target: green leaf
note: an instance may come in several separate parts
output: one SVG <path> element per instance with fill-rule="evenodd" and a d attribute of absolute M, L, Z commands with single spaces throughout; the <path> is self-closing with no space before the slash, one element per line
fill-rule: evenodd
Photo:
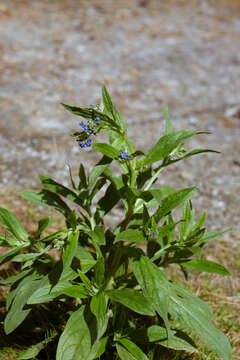
<path fill-rule="evenodd" d="M 145 156 L 140 159 L 137 163 L 138 168 L 158 161 L 167 157 L 168 156 L 185 140 L 197 134 L 199 132 L 195 131 L 180 130 L 180 131 L 173 132 L 169 134 L 167 134 L 160 138 L 160 140 L 147 152 Z"/>
<path fill-rule="evenodd" d="M 186 340 L 179 337 L 173 335 L 168 341 L 168 339 L 160 341 L 157 343 L 164 347 L 179 351 L 180 350 L 182 351 L 197 352 L 197 349 L 193 346 L 187 341 Z"/>
<path fill-rule="evenodd" d="M 100 357 L 105 351 L 107 344 L 108 338 L 110 337 L 106 336 L 95 342 L 92 347 L 90 354 L 88 356 L 88 360 L 99 359 Z"/>
<path fill-rule="evenodd" d="M 154 216 L 156 223 L 158 223 L 160 219 L 181 204 L 181 203 L 190 198 L 197 192 L 198 188 L 196 185 L 195 187 L 179 190 L 172 193 L 171 193 L 163 199 L 161 204 L 159 208 L 155 213 Z"/>
<path fill-rule="evenodd" d="M 116 123 L 120 126 L 120 127 L 124 132 L 126 129 L 126 124 L 120 112 L 119 111 L 112 102 L 111 98 L 109 94 L 105 85 L 103 83 L 102 90 L 102 95 L 104 107 L 104 112 L 113 119 L 114 119 Z"/>
<path fill-rule="evenodd" d="M 18 353 L 17 360 L 24 360 L 31 359 L 35 358 L 46 345 L 53 340 L 53 339 L 57 334 L 54 330 L 51 334 L 51 331 L 50 334 L 47 338 L 40 342 L 36 344 L 31 346 L 25 350 Z"/>
<path fill-rule="evenodd" d="M 92 117 L 92 109 L 78 107 L 76 106 L 72 106 L 67 104 L 61 103 L 62 106 L 67 110 L 75 115 L 77 115 L 87 119 L 91 119 Z"/>
<path fill-rule="evenodd" d="M 64 289 L 70 285 L 69 281 L 63 280 L 58 282 L 54 287 L 50 284 L 44 284 L 44 282 L 39 282 L 38 287 L 38 288 L 30 297 L 28 301 L 28 304 L 38 304 L 52 301 L 54 299 L 62 294 L 62 289 Z"/>
<path fill-rule="evenodd" d="M 95 240 L 98 245 L 105 245 L 105 239 L 104 228 L 100 226 L 96 225 L 98 226 L 95 226 L 94 230 L 88 232 L 91 237 Z"/>
<path fill-rule="evenodd" d="M 41 239 L 42 242 L 49 242 L 53 240 L 63 240 L 68 236 L 69 230 L 67 229 L 62 229 L 64 230 L 60 230 Z"/>
<path fill-rule="evenodd" d="M 28 190 L 20 193 L 20 196 L 29 201 L 40 205 L 46 205 L 54 207 L 54 208 L 62 213 L 66 216 L 68 216 L 71 211 L 71 210 L 67 205 L 58 195 L 51 192 L 47 190 L 38 191 L 36 190 Z"/>
<path fill-rule="evenodd" d="M 181 220 L 182 220 L 179 227 L 179 237 L 181 242 L 186 239 L 186 238 L 190 231 L 193 225 L 194 217 L 194 213 L 191 209 L 191 205 L 189 200 L 186 200 L 183 205 L 181 213 Z"/>
<path fill-rule="evenodd" d="M 92 354 L 91 356 L 92 344 L 94 340 L 95 335 L 90 327 L 93 323 L 91 317 L 89 313 L 85 311 L 85 306 L 81 306 L 78 310 L 72 313 L 59 340 L 57 349 L 56 360 L 89 360 L 93 359 Z"/>
<path fill-rule="evenodd" d="M 31 271 L 32 271 L 32 269 L 29 269 L 19 272 L 15 275 L 9 276 L 5 279 L 0 279 L 0 284 L 4 285 L 8 285 L 8 286 L 12 285 L 16 282 L 20 280 L 24 277 Z"/>
<path fill-rule="evenodd" d="M 81 163 L 79 169 L 79 175 L 78 173 L 79 179 L 79 184 L 78 188 L 79 190 L 83 188 L 83 189 L 87 188 L 87 178 L 85 172 L 84 166 Z"/>
<path fill-rule="evenodd" d="M 47 176 L 41 174 L 40 173 L 39 178 L 41 181 L 43 186 L 47 189 L 56 194 L 61 195 L 70 200 L 77 203 L 81 203 L 80 202 L 76 194 L 71 190 L 59 183 L 55 181 Z"/>
<path fill-rule="evenodd" d="M 94 267 L 94 275 L 96 284 L 98 288 L 101 288 L 105 281 L 105 262 L 103 257 L 99 257 Z"/>
<path fill-rule="evenodd" d="M 162 318 L 161 310 L 163 309 L 166 315 L 169 312 L 174 320 L 179 323 L 186 329 L 197 333 L 202 343 L 203 343 L 211 350 L 226 360 L 231 360 L 231 347 L 226 337 L 212 324 L 213 316 L 212 312 L 208 305 L 201 300 L 193 296 L 184 289 L 173 283 L 168 282 L 162 270 L 161 270 L 146 257 L 143 256 L 138 260 L 133 261 L 133 271 L 146 297 L 152 304 Z M 164 301 L 160 301 L 163 297 Z"/>
<path fill-rule="evenodd" d="M 165 275 L 163 271 L 159 270 L 147 257 L 141 256 L 140 260 L 136 260 L 132 262 L 132 266 L 133 272 L 137 280 L 143 291 L 143 294 L 154 309 L 162 318 L 165 324 L 169 338 L 170 332 L 169 334 L 170 328 L 168 318 L 168 306 L 169 288 L 169 284 Z"/>
<path fill-rule="evenodd" d="M 121 232 L 117 235 L 115 239 L 115 243 L 121 241 L 126 241 L 140 243 L 138 242 L 143 243 L 147 241 L 147 240 L 143 232 L 143 231 L 131 229 L 127 229 L 127 230 Z"/>
<path fill-rule="evenodd" d="M 192 270 L 195 270 L 203 272 L 215 273 L 217 274 L 230 276 L 231 274 L 223 265 L 216 263 L 212 261 L 204 260 L 192 260 L 188 261 L 179 263 L 183 266 L 188 268 Z"/>
<path fill-rule="evenodd" d="M 193 352 L 193 351 L 196 352 L 197 350 L 194 343 L 193 342 L 187 335 L 179 331 L 171 330 L 170 331 L 171 335 L 170 339 L 167 339 L 167 334 L 166 329 L 160 326 L 156 325 L 153 325 L 148 328 L 140 329 L 133 332 L 134 339 L 137 336 L 140 341 L 140 336 L 142 336 L 142 341 L 150 342 L 154 342 L 161 345 L 162 346 L 176 350 L 181 350 Z"/>
<path fill-rule="evenodd" d="M 38 276 L 34 275 L 30 275 L 25 277 L 19 285 L 14 299 L 10 308 L 4 321 L 4 329 L 6 334 L 8 334 L 15 330 L 24 320 L 27 316 L 31 310 L 31 308 L 24 308 L 29 298 L 34 292 L 38 286 L 37 280 Z"/>
<path fill-rule="evenodd" d="M 42 218 L 44 219 L 40 219 L 38 223 L 38 228 L 35 234 L 34 235 L 34 239 L 39 239 L 43 231 L 46 229 L 50 222 L 50 218 Z"/>
<path fill-rule="evenodd" d="M 108 144 L 104 143 L 94 143 L 93 142 L 92 147 L 100 152 L 106 156 L 112 159 L 118 158 L 119 153 L 119 149 L 117 149 L 114 147 Z"/>
<path fill-rule="evenodd" d="M 167 105 L 164 105 L 163 108 L 163 112 L 165 117 L 166 123 L 165 129 L 165 133 L 168 134 L 173 132 L 173 128 L 172 124 L 170 120 L 170 117 Z"/>
<path fill-rule="evenodd" d="M 228 230 L 221 231 L 209 232 L 205 232 L 201 238 L 200 239 L 199 243 L 203 243 L 211 240 L 220 236 L 224 233 L 228 231 L 231 231 L 231 229 L 226 229 Z"/>
<path fill-rule="evenodd" d="M 88 188 L 90 189 L 98 178 L 99 178 L 108 167 L 111 161 L 113 160 L 108 157 L 104 156 L 103 157 L 99 163 L 95 166 L 93 167 L 89 176 L 88 183 Z"/>
<path fill-rule="evenodd" d="M 106 330 L 108 322 L 108 316 L 106 312 L 107 310 L 107 300 L 105 294 L 101 291 L 91 298 L 90 308 L 92 312 L 96 317 L 97 321 L 97 339 L 99 339 L 102 337 Z"/>
<path fill-rule="evenodd" d="M 231 347 L 228 340 L 224 334 L 213 325 L 211 321 L 213 317 L 211 309 L 208 307 L 206 303 L 187 292 L 186 290 L 175 284 L 172 284 L 172 291 L 169 304 L 169 311 L 172 317 L 178 322 L 186 329 L 195 332 L 199 337 L 202 343 L 204 343 L 208 348 L 214 352 L 220 357 L 226 360 L 232 360 L 232 354 Z"/>
<path fill-rule="evenodd" d="M 114 290 L 110 290 L 106 291 L 106 293 L 110 298 L 113 302 L 114 301 L 118 302 L 130 309 L 140 314 L 150 316 L 154 316 L 155 312 L 151 305 L 148 302 L 141 292 L 132 289 L 124 288 L 126 289 Z"/>
<path fill-rule="evenodd" d="M 88 293 L 82 283 L 77 285 L 71 285 L 66 287 L 61 290 L 63 294 L 64 294 L 70 297 L 77 298 L 87 298 L 89 296 Z"/>
<path fill-rule="evenodd" d="M 96 261 L 93 257 L 89 251 L 87 251 L 84 247 L 78 246 L 77 250 L 75 254 L 75 257 L 80 260 L 80 268 L 83 273 L 85 273 L 89 271 L 96 263 Z"/>
<path fill-rule="evenodd" d="M 150 192 L 154 198 L 155 198 L 158 203 L 162 201 L 161 200 L 172 193 L 176 192 L 175 191 L 172 187 L 168 186 L 162 186 L 158 189 L 155 189 L 149 190 L 149 194 Z"/>
<path fill-rule="evenodd" d="M 101 219 L 105 214 L 106 214 L 117 204 L 120 199 L 120 194 L 113 183 L 111 183 L 108 187 L 104 195 L 99 201 L 97 205 L 97 211 Z"/>
<path fill-rule="evenodd" d="M 220 152 L 215 150 L 209 149 L 195 149 L 193 150 L 188 153 L 184 155 L 179 157 L 179 158 L 171 160 L 166 164 L 169 165 L 182 160 L 190 157 L 195 155 L 207 153 L 212 152 L 210 153 L 215 153 L 219 154 Z"/>
<path fill-rule="evenodd" d="M 134 343 L 128 339 L 127 338 L 124 338 L 117 340 L 125 347 L 132 357 L 132 359 L 139 360 L 148 360 L 148 358 L 140 348 Z"/>
<path fill-rule="evenodd" d="M 29 304 L 37 304 L 51 301 L 62 294 L 62 289 L 63 289 L 71 285 L 69 281 L 75 279 L 79 275 L 70 268 L 66 268 L 60 275 L 58 272 L 59 270 L 56 268 L 54 268 L 51 273 L 45 276 L 40 280 L 36 281 L 37 286 L 32 294 L 29 298 L 27 302 Z"/>
<path fill-rule="evenodd" d="M 72 261 L 74 256 L 75 256 L 77 250 L 78 244 L 79 235 L 79 231 L 74 232 L 76 233 L 70 233 L 68 236 L 67 242 L 66 242 L 64 247 L 62 253 L 63 264 L 64 268 L 71 266 Z"/>
<path fill-rule="evenodd" d="M 18 246 L 20 247 L 15 247 L 1 254 L 0 255 L 0 264 L 2 264 L 7 261 L 9 261 L 11 257 L 13 257 L 16 253 L 20 251 L 21 248 L 22 250 L 22 246 Z"/>
<path fill-rule="evenodd" d="M 16 217 L 7 210 L 3 208 L 0 208 L 0 225 L 1 225 L 7 230 L 13 234 L 20 242 L 28 242 L 29 240 L 28 234 L 27 233 L 23 226 L 21 224 Z"/>
<path fill-rule="evenodd" d="M 125 349 L 126 348 L 120 345 L 121 344 L 116 344 L 117 352 L 121 360 L 137 360 L 134 356 L 130 355 L 132 354 L 130 353 Z"/>

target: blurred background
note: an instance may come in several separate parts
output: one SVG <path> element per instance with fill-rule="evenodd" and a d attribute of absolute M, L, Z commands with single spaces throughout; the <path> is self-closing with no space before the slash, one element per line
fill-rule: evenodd
<path fill-rule="evenodd" d="M 163 104 L 167 104 L 175 129 L 194 129 L 211 131 L 212 135 L 196 136 L 190 144 L 194 146 L 213 148 L 221 151 L 223 155 L 207 154 L 179 164 L 166 171 L 159 180 L 161 184 L 169 184 L 178 188 L 201 184 L 201 189 L 195 201 L 199 210 L 208 209 L 208 223 L 211 229 L 233 226 L 236 230 L 229 235 L 234 247 L 239 247 L 238 237 L 240 212 L 240 8 L 240 0 L 166 0 L 51 0 L 16 0 L 0 1 L 0 190 L 3 202 L 12 198 L 17 206 L 21 203 L 13 195 L 23 189 L 40 187 L 37 173 L 43 173 L 68 184 L 68 169 L 66 164 L 70 164 L 76 175 L 79 162 L 85 162 L 90 168 L 96 162 L 95 150 L 82 151 L 69 135 L 78 129 L 79 118 L 68 113 L 61 107 L 60 102 L 83 106 L 98 103 L 101 93 L 101 84 L 105 82 L 116 104 L 124 115 L 128 124 L 130 137 L 140 149 L 145 150 L 156 142 L 163 133 L 164 124 L 162 110 Z"/>

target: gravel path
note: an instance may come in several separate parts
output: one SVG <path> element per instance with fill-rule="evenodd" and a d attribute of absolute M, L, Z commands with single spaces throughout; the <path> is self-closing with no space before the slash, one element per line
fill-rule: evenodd
<path fill-rule="evenodd" d="M 233 226 L 235 231 L 227 236 L 234 246 L 238 247 L 240 208 L 240 31 L 240 4 L 238 0 L 198 1 L 179 1 L 138 0 L 118 1 L 56 0 L 48 1 L 12 0 L 8 2 L 0 1 L 0 191 L 40 186 L 36 175 L 42 172 L 67 183 L 67 163 L 71 163 L 75 174 L 80 160 L 91 166 L 96 160 L 95 151 L 82 152 L 68 135 L 77 128 L 78 119 L 65 111 L 58 103 L 63 102 L 83 106 L 99 101 L 100 87 L 103 82 L 107 84 L 115 102 L 127 120 L 129 127 L 129 134 L 139 148 L 145 150 L 156 142 L 163 131 L 162 105 L 167 103 L 176 129 L 195 129 L 212 131 L 212 135 L 198 136 L 189 143 L 193 146 L 214 148 L 222 151 L 222 156 L 211 154 L 189 160 L 166 171 L 159 180 L 162 184 L 166 183 L 181 188 L 201 183 L 201 189 L 195 201 L 199 208 L 208 210 L 208 223 L 212 229 Z"/>

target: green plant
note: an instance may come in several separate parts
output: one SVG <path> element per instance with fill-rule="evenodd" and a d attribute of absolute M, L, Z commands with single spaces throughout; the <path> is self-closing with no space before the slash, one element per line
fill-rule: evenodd
<path fill-rule="evenodd" d="M 8 313 L 4 322 L 5 333 L 9 334 L 21 324 L 33 308 L 48 312 L 50 306 L 59 310 L 58 323 L 46 325 L 47 337 L 20 354 L 18 359 L 29 359 L 35 357 L 51 341 L 55 341 L 60 333 L 56 354 L 56 360 L 122 359 L 159 360 L 164 348 L 194 352 L 198 348 L 190 337 L 191 333 L 197 334 L 200 342 L 225 360 L 231 359 L 231 347 L 226 337 L 214 326 L 214 316 L 208 305 L 177 284 L 168 281 L 163 268 L 176 263 L 187 278 L 190 269 L 226 275 L 231 275 L 223 265 L 202 259 L 202 248 L 206 242 L 219 236 L 222 232 L 207 232 L 204 227 L 205 211 L 196 222 L 191 200 L 199 188 L 195 187 L 176 190 L 168 186 L 153 187 L 161 172 L 168 166 L 194 155 L 216 151 L 208 149 L 197 149 L 187 152 L 183 146 L 185 140 L 201 133 L 197 131 L 173 131 L 167 108 L 164 108 L 166 123 L 166 134 L 146 153 L 136 150 L 133 143 L 128 139 L 125 121 L 112 102 L 104 85 L 102 91 L 102 102 L 97 107 L 82 108 L 62 104 L 68 111 L 87 119 L 87 123 L 80 122 L 81 131 L 72 134 L 82 148 L 91 146 L 103 155 L 88 175 L 81 163 L 79 170 L 79 184 L 75 182 L 70 171 L 72 190 L 43 175 L 39 176 L 44 189 L 40 191 L 23 191 L 21 197 L 38 204 L 52 206 L 66 217 L 66 228 L 46 236 L 42 235 L 50 220 L 46 218 L 40 220 L 35 235 L 30 237 L 17 218 L 4 208 L 0 208 L 0 223 L 7 231 L 0 235 L 1 245 L 9 248 L 0 258 L 1 263 L 8 261 L 18 264 L 19 271 L 1 280 L 1 284 L 12 287 L 7 299 Z M 106 225 L 106 215 L 118 204 L 122 205 L 122 218 L 113 230 Z M 92 142 L 92 138 L 101 132 L 109 136 L 109 143 Z M 49 251 L 58 248 L 61 259 L 56 260 Z M 180 218 L 175 220 L 174 209 L 182 205 Z M 111 163 L 118 165 L 119 174 L 114 174 Z M 100 198 L 94 206 L 95 196 L 100 193 Z M 74 203 L 74 209 L 70 207 L 70 202 Z"/>

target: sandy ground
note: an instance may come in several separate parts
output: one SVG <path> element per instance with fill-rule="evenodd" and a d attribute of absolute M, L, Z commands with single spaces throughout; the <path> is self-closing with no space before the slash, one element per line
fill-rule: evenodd
<path fill-rule="evenodd" d="M 130 136 L 140 149 L 145 150 L 156 142 L 163 133 L 162 105 L 168 104 L 175 129 L 195 129 L 212 131 L 211 135 L 199 136 L 190 141 L 191 146 L 214 148 L 221 151 L 222 155 L 210 154 L 181 163 L 166 171 L 159 180 L 161 184 L 170 184 L 178 188 L 201 184 L 201 189 L 194 202 L 199 212 L 205 208 L 208 212 L 208 224 L 211 229 L 233 227 L 235 232 L 226 235 L 235 247 L 239 247 L 240 185 L 240 0 L 190 1 L 131 0 L 125 1 L 97 0 L 7 1 L 0 1 L 0 189 L 2 193 L 13 189 L 18 190 L 40 186 L 37 173 L 44 173 L 67 183 L 67 163 L 71 164 L 76 175 L 79 160 L 91 167 L 96 159 L 95 150 L 81 151 L 68 135 L 76 129 L 79 119 L 68 113 L 60 106 L 60 102 L 83 106 L 98 102 L 100 95 L 100 87 L 103 82 L 107 84 L 115 102 L 127 120 Z"/>

